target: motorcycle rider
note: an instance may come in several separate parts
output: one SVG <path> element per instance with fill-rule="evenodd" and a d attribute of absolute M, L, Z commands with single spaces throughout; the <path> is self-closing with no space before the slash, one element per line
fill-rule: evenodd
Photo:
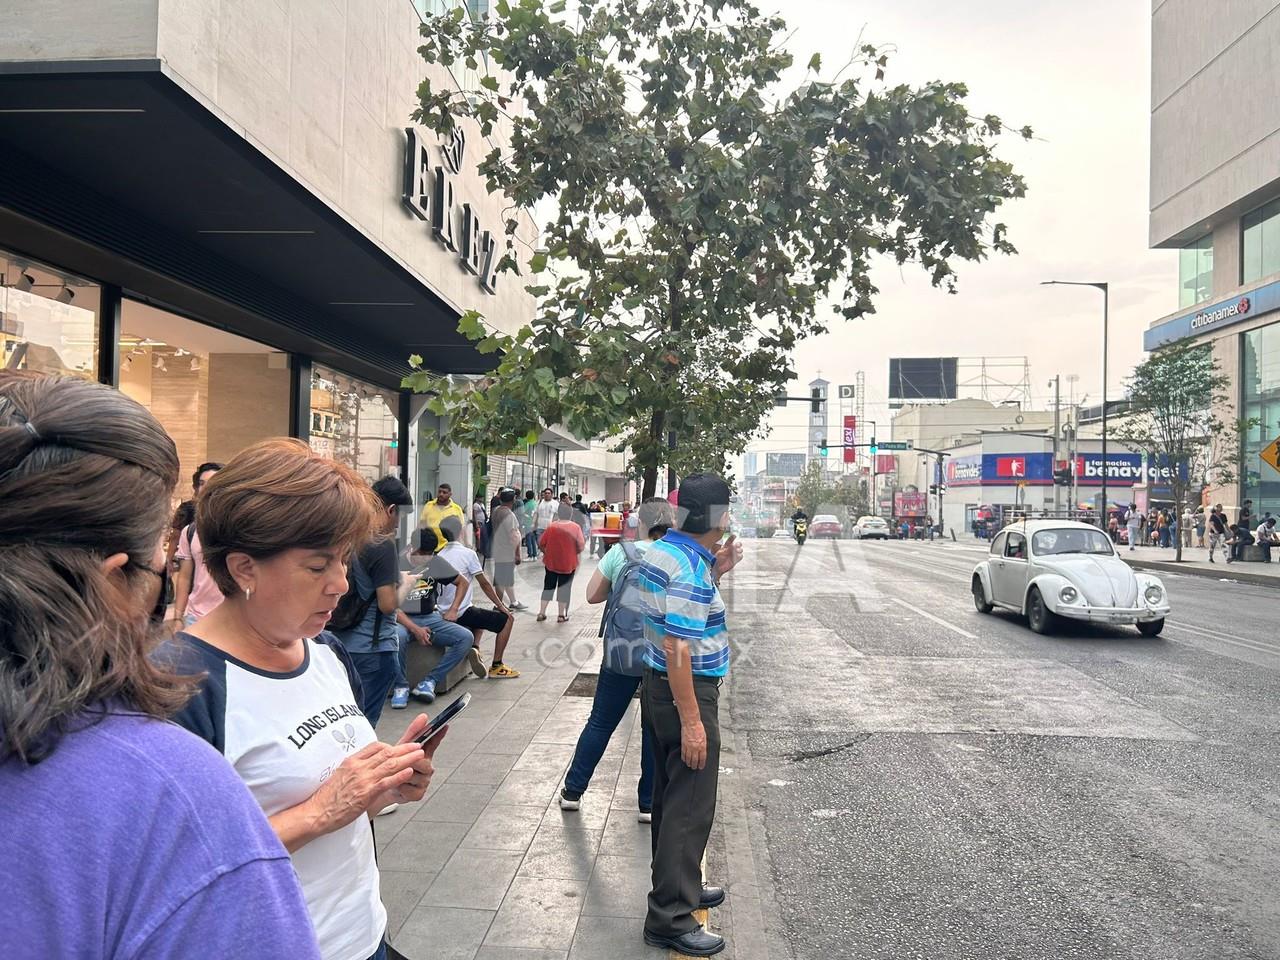
<path fill-rule="evenodd" d="M 803 539 L 807 536 L 807 528 L 809 519 L 808 514 L 804 511 L 802 507 L 798 507 L 791 517 L 793 533 L 798 542 L 803 543 Z"/>

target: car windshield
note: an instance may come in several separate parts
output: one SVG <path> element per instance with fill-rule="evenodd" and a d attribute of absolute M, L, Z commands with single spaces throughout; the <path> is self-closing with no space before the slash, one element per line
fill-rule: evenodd
<path fill-rule="evenodd" d="M 1109 538 L 1099 530 L 1065 528 L 1039 531 L 1032 538 L 1033 553 L 1038 556 L 1073 554 L 1112 555 L 1113 551 Z"/>
<path fill-rule="evenodd" d="M 814 523 L 839 523 L 838 519 L 832 515 L 819 515 L 814 518 Z"/>

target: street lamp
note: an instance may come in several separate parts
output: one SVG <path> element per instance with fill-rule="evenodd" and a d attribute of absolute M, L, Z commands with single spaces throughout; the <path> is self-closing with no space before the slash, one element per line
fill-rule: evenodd
<path fill-rule="evenodd" d="M 1105 531 L 1108 527 L 1108 518 L 1109 510 L 1107 488 L 1108 465 L 1107 454 L 1107 386 L 1108 364 L 1108 315 L 1109 291 L 1107 282 L 1056 281 L 1041 281 L 1041 285 L 1065 285 L 1093 287 L 1102 291 L 1103 295 L 1102 406 L 1102 465 L 1101 478 L 1102 512 L 1099 523 Z"/>

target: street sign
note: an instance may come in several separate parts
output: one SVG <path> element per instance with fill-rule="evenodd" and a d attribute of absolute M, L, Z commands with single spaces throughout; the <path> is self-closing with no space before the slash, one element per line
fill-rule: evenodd
<path fill-rule="evenodd" d="M 879 450 L 884 451 L 904 451 L 913 449 L 913 441 L 883 441 L 879 443 Z"/>
<path fill-rule="evenodd" d="M 1280 472 L 1280 437 L 1277 437 L 1263 448 L 1260 453 L 1261 459 L 1268 464 L 1274 469 Z"/>
<path fill-rule="evenodd" d="M 850 400 L 855 399 L 855 385 L 840 385 L 838 388 L 838 395 L 840 400 Z"/>

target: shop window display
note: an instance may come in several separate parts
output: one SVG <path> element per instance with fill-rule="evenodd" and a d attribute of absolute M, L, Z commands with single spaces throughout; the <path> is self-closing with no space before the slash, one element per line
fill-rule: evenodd
<path fill-rule="evenodd" d="M 38 371 L 97 379 L 98 323 L 101 295 L 96 284 L 0 249 L 0 368 Z"/>

